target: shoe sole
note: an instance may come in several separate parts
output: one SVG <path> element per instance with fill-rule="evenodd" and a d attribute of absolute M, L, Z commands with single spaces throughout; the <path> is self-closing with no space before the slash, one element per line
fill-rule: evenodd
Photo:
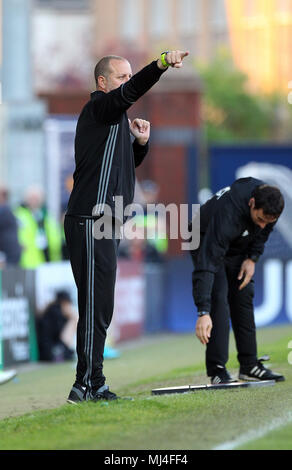
<path fill-rule="evenodd" d="M 82 402 L 76 402 L 72 400 L 68 399 L 65 401 L 70 404 L 77 405 L 80 403 Z"/>
<path fill-rule="evenodd" d="M 118 400 L 122 400 L 133 401 L 135 400 L 131 397 L 116 397 L 118 398 L 110 399 L 103 398 L 95 399 L 91 399 L 88 401 L 92 401 L 97 403 L 100 402 L 114 402 Z"/>
<path fill-rule="evenodd" d="M 253 377 L 252 377 L 242 374 L 239 375 L 239 380 L 241 380 L 251 382 L 255 382 L 261 380 L 261 379 Z"/>
<path fill-rule="evenodd" d="M 242 374 L 240 375 L 239 376 L 239 380 L 241 380 L 249 382 L 267 381 L 273 380 L 277 382 L 285 381 L 285 378 L 283 377 L 275 378 L 277 377 L 263 379 L 254 377 L 247 376 L 247 375 Z"/>
<path fill-rule="evenodd" d="M 86 401 L 88 400 L 75 400 L 71 399 L 68 397 L 66 401 L 66 402 L 70 404 L 74 404 L 77 405 Z"/>
<path fill-rule="evenodd" d="M 98 402 L 104 402 L 104 401 L 108 402 L 112 402 L 118 400 L 126 400 L 133 401 L 133 398 L 129 397 L 119 397 L 115 399 L 109 399 L 103 398 L 97 399 L 93 399 L 78 401 L 70 400 L 69 398 L 65 401 L 70 404 L 77 405 L 86 401 L 92 401 L 97 403 Z"/>
<path fill-rule="evenodd" d="M 118 400 L 124 400 L 133 401 L 135 400 L 131 397 L 119 397 L 111 399 L 102 398 L 102 397 L 98 399 L 80 400 L 73 400 L 68 397 L 66 401 L 66 402 L 70 404 L 77 405 L 86 401 L 101 402 L 110 402 Z"/>
<path fill-rule="evenodd" d="M 80 389 L 73 385 L 73 386 L 70 392 L 66 401 L 70 404 L 77 404 L 81 403 L 86 400 L 85 399 L 84 397 L 85 389 L 84 390 L 80 390 Z"/>

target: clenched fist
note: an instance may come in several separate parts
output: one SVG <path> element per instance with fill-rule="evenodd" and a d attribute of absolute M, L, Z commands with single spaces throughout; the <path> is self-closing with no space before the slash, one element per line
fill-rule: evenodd
<path fill-rule="evenodd" d="M 136 118 L 131 122 L 129 118 L 130 133 L 131 131 L 131 133 L 137 140 L 140 145 L 146 145 L 149 139 L 150 135 L 150 122 L 147 121 L 142 119 Z"/>

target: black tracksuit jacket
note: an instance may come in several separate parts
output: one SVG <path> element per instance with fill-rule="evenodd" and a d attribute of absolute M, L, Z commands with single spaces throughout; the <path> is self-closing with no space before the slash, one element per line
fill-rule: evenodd
<path fill-rule="evenodd" d="M 124 208 L 133 202 L 135 183 L 135 168 L 141 164 L 148 150 L 148 144 L 141 146 L 136 140 L 132 143 L 129 127 L 128 117 L 126 112 L 128 108 L 153 86 L 159 79 L 164 71 L 159 69 L 156 60 L 137 73 L 127 82 L 120 87 L 108 93 L 98 91 L 91 93 L 91 99 L 84 107 L 78 119 L 75 141 L 75 156 L 76 168 L 73 176 L 74 180 L 73 189 L 67 206 L 67 215 L 92 216 L 99 216 L 104 213 L 105 205 L 109 205 L 115 218 L 124 219 L 120 221 L 125 223 Z M 123 196 L 123 205 L 122 218 L 114 212 L 116 196 Z"/>
<path fill-rule="evenodd" d="M 234 182 L 231 187 L 220 191 L 200 208 L 200 230 L 201 234 L 200 247 L 196 250 L 191 252 L 195 268 L 193 274 L 193 295 L 198 311 L 211 311 L 211 297 L 214 277 L 225 259 L 235 260 L 239 259 L 243 260 L 251 256 L 259 257 L 263 254 L 265 244 L 275 224 L 269 224 L 263 229 L 253 223 L 250 214 L 250 208 L 248 204 L 253 190 L 264 182 L 254 178 L 250 177 L 240 179 Z"/>

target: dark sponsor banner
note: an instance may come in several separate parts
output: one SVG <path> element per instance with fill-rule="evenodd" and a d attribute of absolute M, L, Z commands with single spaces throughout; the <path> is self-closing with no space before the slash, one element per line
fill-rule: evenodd
<path fill-rule="evenodd" d="M 2 318 L 2 336 L 3 346 L 4 366 L 9 366 L 13 364 L 27 362 L 30 360 L 29 326 L 29 311 L 28 300 L 25 298 L 8 298 L 1 301 Z"/>
<path fill-rule="evenodd" d="M 2 271 L 2 297 L 0 302 L 1 320 L 1 332 L 2 344 L 3 366 L 6 367 L 22 363 L 29 362 L 35 354 L 33 342 L 34 336 L 34 322 L 32 313 L 34 300 L 34 271 L 26 271 L 16 268 L 10 268 Z"/>

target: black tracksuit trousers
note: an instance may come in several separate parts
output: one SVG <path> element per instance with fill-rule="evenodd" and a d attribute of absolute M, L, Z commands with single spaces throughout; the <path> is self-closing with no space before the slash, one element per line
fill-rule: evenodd
<path fill-rule="evenodd" d="M 117 255 L 119 240 L 114 238 L 98 240 L 94 238 L 94 219 L 75 216 L 66 215 L 64 223 L 65 236 L 74 277 L 78 292 L 78 303 L 79 317 L 77 329 L 77 359 L 76 382 L 87 387 L 88 394 L 105 384 L 105 378 L 103 374 L 103 357 L 106 334 L 112 318 L 114 306 L 114 293 L 116 277 Z"/>
<path fill-rule="evenodd" d="M 208 376 L 213 376 L 217 365 L 225 366 L 228 360 L 229 344 L 230 318 L 232 324 L 236 345 L 238 355 L 237 356 L 240 366 L 244 368 L 255 364 L 257 360 L 256 329 L 254 317 L 254 307 L 253 303 L 254 295 L 254 281 L 252 280 L 243 290 L 239 291 L 239 286 L 242 282 L 237 279 L 243 259 L 239 257 L 224 258 L 221 267 L 215 276 L 212 293 L 212 304 L 210 314 L 213 325 L 209 342 L 206 348 L 206 367 Z"/>

